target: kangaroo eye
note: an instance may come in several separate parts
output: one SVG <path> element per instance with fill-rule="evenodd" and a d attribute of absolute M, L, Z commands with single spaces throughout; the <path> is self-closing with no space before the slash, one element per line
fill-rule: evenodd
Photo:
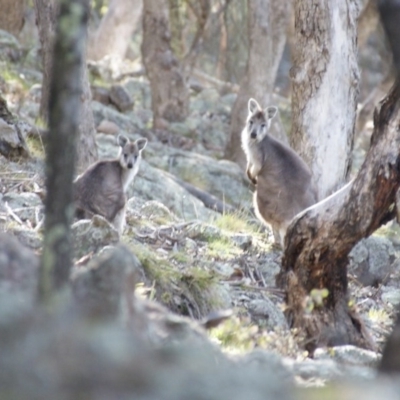
<path fill-rule="evenodd" d="M 124 159 L 127 160 L 128 158 L 128 154 L 124 154 Z"/>
<path fill-rule="evenodd" d="M 252 127 L 253 122 L 251 119 L 249 122 L 250 127 L 251 125 Z"/>

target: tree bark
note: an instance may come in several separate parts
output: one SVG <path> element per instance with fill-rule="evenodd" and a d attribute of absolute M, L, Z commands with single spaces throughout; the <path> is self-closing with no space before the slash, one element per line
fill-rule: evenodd
<path fill-rule="evenodd" d="M 24 0 L 0 0 L 0 29 L 4 30 L 16 36 L 17 36 L 22 29 L 24 24 L 24 6 L 25 8 Z"/>
<path fill-rule="evenodd" d="M 165 127 L 166 121 L 182 121 L 187 117 L 188 113 L 189 95 L 186 83 L 178 61 L 172 50 L 170 43 L 171 36 L 169 27 L 168 10 L 166 0 L 145 0 L 143 8 L 143 39 L 141 48 L 143 61 L 145 66 L 147 76 L 150 82 L 152 103 L 153 119 L 153 127 L 158 128 Z"/>
<path fill-rule="evenodd" d="M 273 90 L 278 67 L 281 59 L 286 39 L 286 27 L 289 15 L 289 2 L 278 0 L 248 0 L 249 54 L 245 74 L 240 85 L 240 89 L 232 110 L 230 132 L 230 139 L 225 150 L 225 158 L 232 159 L 244 167 L 246 160 L 241 145 L 241 134 L 248 112 L 247 104 L 250 97 L 254 98 L 264 107 L 271 104 Z M 272 133 L 278 129 L 273 124 L 271 128 Z"/>
<path fill-rule="evenodd" d="M 99 26 L 88 47 L 88 58 L 94 60 L 99 60 L 104 58 L 107 54 L 121 59 L 125 58 L 133 32 L 137 26 L 141 15 L 143 0 L 111 0 L 108 9 Z"/>
<path fill-rule="evenodd" d="M 295 0 L 295 42 L 293 54 L 293 66 L 290 73 L 292 81 L 292 122 L 291 145 L 310 166 L 317 185 L 320 199 L 324 198 L 337 189 L 346 181 L 350 167 L 353 142 L 358 90 L 359 74 L 356 43 L 357 19 L 359 11 L 356 2 L 349 0 Z"/>
<path fill-rule="evenodd" d="M 393 207 L 400 184 L 400 133 L 397 128 L 400 123 L 400 81 L 397 81 L 388 96 L 384 99 L 374 117 L 374 130 L 371 140 L 371 147 L 363 164 L 355 180 L 330 197 L 319 203 L 295 219 L 289 227 L 286 237 L 286 246 L 282 262 L 282 271 L 277 278 L 277 284 L 286 291 L 287 315 L 292 326 L 305 332 L 308 343 L 306 347 L 311 350 L 320 345 L 330 346 L 340 344 L 349 343 L 364 347 L 372 346 L 362 324 L 353 310 L 349 308 L 347 293 L 347 265 L 349 252 L 360 239 L 368 236 L 384 223 L 393 218 L 395 214 Z M 328 295 L 320 305 L 313 302 L 312 289 L 328 289 Z"/>
<path fill-rule="evenodd" d="M 57 13 L 57 3 L 51 0 L 35 0 L 35 9 L 39 34 L 42 50 L 43 74 L 42 93 L 40 108 L 40 115 L 46 121 L 48 121 L 49 115 L 49 99 L 50 83 L 52 67 L 53 53 L 55 30 L 55 21 Z M 78 149 L 77 166 L 78 171 L 82 171 L 89 165 L 97 160 L 97 149 L 95 139 L 96 133 L 91 105 L 91 95 L 90 86 L 88 78 L 87 68 L 83 68 L 81 73 L 82 87 L 82 94 L 80 98 L 81 104 L 80 108 L 78 112 L 80 116 L 79 121 Z M 87 63 L 84 58 L 84 65 Z"/>
<path fill-rule="evenodd" d="M 73 182 L 76 140 L 79 129 L 79 111 L 81 106 L 82 84 L 82 72 L 84 68 L 84 44 L 86 33 L 86 28 L 89 12 L 89 0 L 59 0 L 59 15 L 56 29 L 50 86 L 49 119 L 49 132 L 46 145 L 46 181 L 47 193 L 45 203 L 45 228 L 39 287 L 39 296 L 42 301 L 47 302 L 55 290 L 63 286 L 69 279 L 72 257 L 72 249 L 70 227 L 74 215 L 73 198 Z"/>

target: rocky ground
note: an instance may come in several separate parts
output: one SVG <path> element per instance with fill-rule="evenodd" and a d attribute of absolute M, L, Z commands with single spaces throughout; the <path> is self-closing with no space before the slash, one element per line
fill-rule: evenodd
<path fill-rule="evenodd" d="M 302 348 L 302 334 L 289 329 L 283 313 L 284 309 L 282 292 L 275 287 L 275 276 L 280 267 L 281 251 L 274 246 L 271 232 L 260 224 L 253 215 L 251 205 L 252 188 L 238 166 L 221 158 L 228 134 L 230 111 L 236 94 L 221 95 L 211 86 L 192 93 L 190 118 L 184 123 L 174 123 L 164 131 L 151 131 L 150 91 L 148 83 L 134 63 L 105 60 L 90 66 L 94 95 L 93 110 L 98 133 L 97 140 L 100 158 L 116 156 L 116 134 L 123 133 L 132 139 L 145 135 L 149 141 L 139 173 L 129 190 L 126 228 L 122 237 L 101 217 L 75 222 L 72 228 L 75 251 L 74 277 L 87 273 L 98 254 L 106 254 L 122 243 L 135 260 L 137 303 L 156 308 L 155 302 L 167 307 L 158 313 L 167 321 L 156 338 L 166 336 L 177 339 L 169 329 L 172 322 L 201 330 L 202 341 L 211 341 L 212 350 L 230 357 L 239 357 L 241 367 L 232 376 L 240 376 L 249 365 L 277 371 L 282 382 L 290 381 L 301 386 L 321 386 L 341 378 L 361 378 L 366 388 L 376 375 L 375 367 L 379 361 L 382 345 L 391 330 L 395 305 L 400 304 L 399 229 L 391 224 L 357 245 L 350 257 L 349 278 L 351 302 L 361 315 L 377 346 L 376 353 L 349 346 L 317 350 L 312 359 Z M 41 76 L 37 51 L 25 49 L 10 36 L 2 33 L 0 40 L 2 51 L 0 87 L 10 109 L 22 124 L 30 156 L 10 160 L 0 155 L 0 231 L 16 237 L 20 243 L 32 251 L 27 259 L 40 255 L 42 240 L 44 172 L 44 154 L 38 115 Z M 17 295 L 16 303 L 25 311 L 30 309 L 36 282 L 24 269 L 11 269 L 6 257 L 0 257 L 0 293 L 3 299 Z M 232 310 L 232 316 L 206 333 L 187 320 L 169 315 L 166 310 L 202 322 L 224 310 Z M 218 198 L 222 207 L 221 213 L 206 207 L 184 183 L 192 185 Z M 89 338 L 86 334 L 70 345 L 74 349 L 88 344 Z M 57 340 L 59 325 L 53 330 L 49 329 L 49 343 Z M 4 328 L 8 313 L 3 310 L 0 314 L 0 328 Z M 9 125 L 0 124 L 0 137 L 10 129 Z M 102 357 L 108 360 L 114 349 L 106 348 Z M 55 349 L 50 347 L 41 355 L 30 355 L 36 360 Z M 284 99 L 280 99 L 284 116 L 288 106 Z M 32 338 L 40 331 L 35 320 Z M 124 335 L 109 331 L 97 334 Z M 170 398 L 180 398 L 172 389 Z M 64 372 L 65 364 L 56 366 Z M 19 298 L 18 293 L 30 293 Z M 163 355 L 153 354 L 156 360 Z M 230 398 L 240 398 L 237 393 Z"/>

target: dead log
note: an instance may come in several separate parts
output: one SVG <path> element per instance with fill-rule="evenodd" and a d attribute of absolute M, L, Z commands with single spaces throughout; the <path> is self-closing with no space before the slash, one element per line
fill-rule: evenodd
<path fill-rule="evenodd" d="M 374 130 L 371 139 L 371 147 L 356 179 L 334 195 L 307 210 L 293 221 L 287 232 L 281 273 L 277 277 L 277 285 L 285 290 L 287 307 L 286 312 L 292 327 L 300 328 L 306 334 L 307 342 L 305 347 L 312 351 L 318 345 L 335 345 L 349 343 L 368 348 L 373 346 L 355 310 L 348 306 L 347 273 L 348 254 L 359 240 L 370 235 L 383 224 L 395 216 L 395 202 L 400 183 L 400 82 L 398 79 L 389 94 L 380 104 L 374 115 Z M 328 289 L 328 295 L 319 303 L 313 300 L 312 289 Z"/>

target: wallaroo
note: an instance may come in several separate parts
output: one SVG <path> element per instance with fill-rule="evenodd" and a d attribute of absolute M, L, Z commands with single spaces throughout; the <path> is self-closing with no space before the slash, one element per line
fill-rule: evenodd
<path fill-rule="evenodd" d="M 119 156 L 115 159 L 101 160 L 91 165 L 82 175 L 78 176 L 74 182 L 74 199 L 76 210 L 76 216 L 79 218 L 91 218 L 94 214 L 98 214 L 110 221 L 117 231 L 122 234 L 125 223 L 125 208 L 127 199 L 126 194 L 128 187 L 138 172 L 141 159 L 141 154 L 147 143 L 147 139 L 141 138 L 132 143 L 128 138 L 123 135 L 118 135 L 117 142 L 120 147 Z"/>
<path fill-rule="evenodd" d="M 285 144 L 271 136 L 268 132 L 273 118 L 277 113 L 277 108 L 273 106 L 262 109 L 258 102 L 251 98 L 248 103 L 248 115 L 245 127 L 242 132 L 242 146 L 247 158 L 247 177 L 257 186 L 254 195 L 254 205 L 257 217 L 264 223 L 271 225 L 276 240 L 284 247 L 284 239 L 288 226 L 295 215 L 317 202 L 317 192 L 310 169 L 297 153 Z"/>

